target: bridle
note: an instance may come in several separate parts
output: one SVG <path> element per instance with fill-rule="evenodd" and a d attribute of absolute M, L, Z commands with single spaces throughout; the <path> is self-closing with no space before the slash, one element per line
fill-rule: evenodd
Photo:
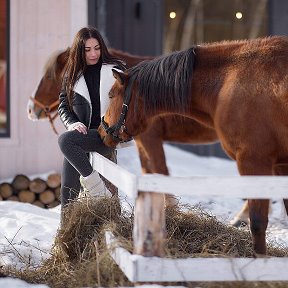
<path fill-rule="evenodd" d="M 44 112 L 48 118 L 51 126 L 56 135 L 58 135 L 58 133 L 55 127 L 54 122 L 54 121 L 58 115 L 57 109 L 54 114 L 52 114 L 52 110 L 59 105 L 60 102 L 59 99 L 55 101 L 51 104 L 49 106 L 47 105 L 42 104 L 41 102 L 30 96 L 29 98 L 31 99 L 34 104 L 42 109 L 41 111 L 40 109 L 39 115 L 43 109 Z"/>
<path fill-rule="evenodd" d="M 113 126 L 109 127 L 108 123 L 104 121 L 104 116 L 102 116 L 101 121 L 101 125 L 107 134 L 111 136 L 114 142 L 119 143 L 127 142 L 132 140 L 132 136 L 128 133 L 125 123 L 125 119 L 129 108 L 129 106 L 131 99 L 131 95 L 132 85 L 133 81 L 129 81 L 127 88 L 125 90 L 124 99 L 120 116 L 117 122 Z M 129 140 L 124 140 L 118 135 L 123 132 L 124 132 L 129 136 Z"/>

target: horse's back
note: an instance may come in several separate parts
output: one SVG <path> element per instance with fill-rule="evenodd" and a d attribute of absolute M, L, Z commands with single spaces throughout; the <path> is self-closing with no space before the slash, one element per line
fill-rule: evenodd
<path fill-rule="evenodd" d="M 237 42 L 231 42 L 230 51 L 226 50 L 228 60 L 226 65 L 223 65 L 225 72 L 218 82 L 223 84 L 218 91 L 214 121 L 217 132 L 226 151 L 232 151 L 233 158 L 236 158 L 236 151 L 247 149 L 244 147 L 262 147 L 257 151 L 267 155 L 272 155 L 276 150 L 278 154 L 277 158 L 282 154 L 288 155 L 288 150 L 283 146 L 288 147 L 288 130 L 284 128 L 288 126 L 288 78 L 287 74 L 288 68 L 288 37 L 284 36 L 277 36 Z M 229 47 L 229 42 L 227 42 L 226 47 Z"/>

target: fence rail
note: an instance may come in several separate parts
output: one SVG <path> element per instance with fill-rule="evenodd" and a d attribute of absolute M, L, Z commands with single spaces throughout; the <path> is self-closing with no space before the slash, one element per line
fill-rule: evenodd
<path fill-rule="evenodd" d="M 107 247 L 111 249 L 111 255 L 112 257 L 131 282 L 183 282 L 205 281 L 209 282 L 224 281 L 287 281 L 288 277 L 287 268 L 288 258 L 284 257 L 258 258 L 210 258 L 195 258 L 177 259 L 154 257 L 145 257 L 138 255 L 134 255 L 129 252 L 120 245 L 114 235 L 110 231 L 106 231 L 106 239 Z"/>
<path fill-rule="evenodd" d="M 135 199 L 135 219 L 133 232 L 134 238 L 134 254 L 130 253 L 121 246 L 111 232 L 106 233 L 107 246 L 111 248 L 111 255 L 130 281 L 137 282 L 221 281 L 288 281 L 287 269 L 288 263 L 288 257 L 242 258 L 203 258 L 173 259 L 154 256 L 163 256 L 163 251 L 161 246 L 164 242 L 164 234 L 162 229 L 165 224 L 164 206 L 162 193 L 168 193 L 180 196 L 193 196 L 197 195 L 254 198 L 288 198 L 288 177 L 282 176 L 210 177 L 193 177 L 185 178 L 155 175 L 136 176 L 97 153 L 93 155 L 93 167 L 106 178 L 130 197 Z M 149 256 L 153 257 L 144 257 L 140 255 Z"/>

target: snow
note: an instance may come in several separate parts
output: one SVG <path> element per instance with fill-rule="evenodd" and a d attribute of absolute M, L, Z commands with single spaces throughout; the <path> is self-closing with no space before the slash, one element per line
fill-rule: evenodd
<path fill-rule="evenodd" d="M 49 253 L 60 222 L 60 206 L 50 209 L 44 209 L 25 203 L 6 201 L 0 203 L 0 258 L 1 265 L 13 264 L 20 268 L 23 262 L 28 263 L 32 266 L 35 266 L 45 259 L 49 257 Z M 201 157 L 166 144 L 164 146 L 168 167 L 171 175 L 176 176 L 208 175 L 211 176 L 233 176 L 238 175 L 237 168 L 235 162 L 229 160 L 212 157 Z M 181 202 L 199 206 L 203 209 L 215 215 L 223 222 L 228 223 L 243 204 L 243 200 L 231 197 L 226 199 L 219 197 L 207 198 L 199 196 L 197 197 L 182 197 Z M 269 218 L 269 226 L 267 232 L 267 239 L 283 246 L 288 246 L 288 221 L 282 202 L 278 199 L 273 199 L 272 203 L 272 212 Z M 141 171 L 139 159 L 137 156 L 137 151 L 135 147 L 131 147 L 118 150 L 118 164 L 133 173 L 140 175 Z M 36 285 L 28 284 L 18 279 L 0 278 L 0 287 L 48 287 L 44 285 Z M 32 178 L 36 176 L 45 177 L 45 175 L 33 175 Z M 0 179 L 0 183 L 5 181 Z"/>

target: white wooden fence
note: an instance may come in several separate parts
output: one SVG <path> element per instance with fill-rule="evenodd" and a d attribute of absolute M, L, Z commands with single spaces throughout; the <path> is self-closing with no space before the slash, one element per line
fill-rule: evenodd
<path fill-rule="evenodd" d="M 287 269 L 288 265 L 288 257 L 242 258 L 196 258 L 174 259 L 162 257 L 146 257 L 135 254 L 150 255 L 161 255 L 161 246 L 159 251 L 159 247 L 163 242 L 164 234 L 161 234 L 161 223 L 163 216 L 163 211 L 158 211 L 156 216 L 151 216 L 155 211 L 155 202 L 162 198 L 160 193 L 168 193 L 180 196 L 195 196 L 195 195 L 240 197 L 245 198 L 288 198 L 288 177 L 282 176 L 254 176 L 232 177 L 191 177 L 185 178 L 157 175 L 136 176 L 98 154 L 94 152 L 93 167 L 115 185 L 129 196 L 135 198 L 136 205 L 135 210 L 135 219 L 133 235 L 134 239 L 134 245 L 139 247 L 134 248 L 134 254 L 130 253 L 121 246 L 111 232 L 106 232 L 106 241 L 113 258 L 131 282 L 158 282 L 201 281 L 288 281 Z M 156 222 L 156 228 L 151 230 L 152 221 Z M 144 206 L 139 200 L 144 194 Z M 162 202 L 156 208 L 161 210 Z M 142 246 L 149 246 L 147 251 Z M 145 231 L 149 225 L 149 232 Z M 136 215 L 141 212 L 141 217 Z M 151 232 L 157 234 L 151 236 Z M 157 198 L 152 198 L 155 194 Z"/>

